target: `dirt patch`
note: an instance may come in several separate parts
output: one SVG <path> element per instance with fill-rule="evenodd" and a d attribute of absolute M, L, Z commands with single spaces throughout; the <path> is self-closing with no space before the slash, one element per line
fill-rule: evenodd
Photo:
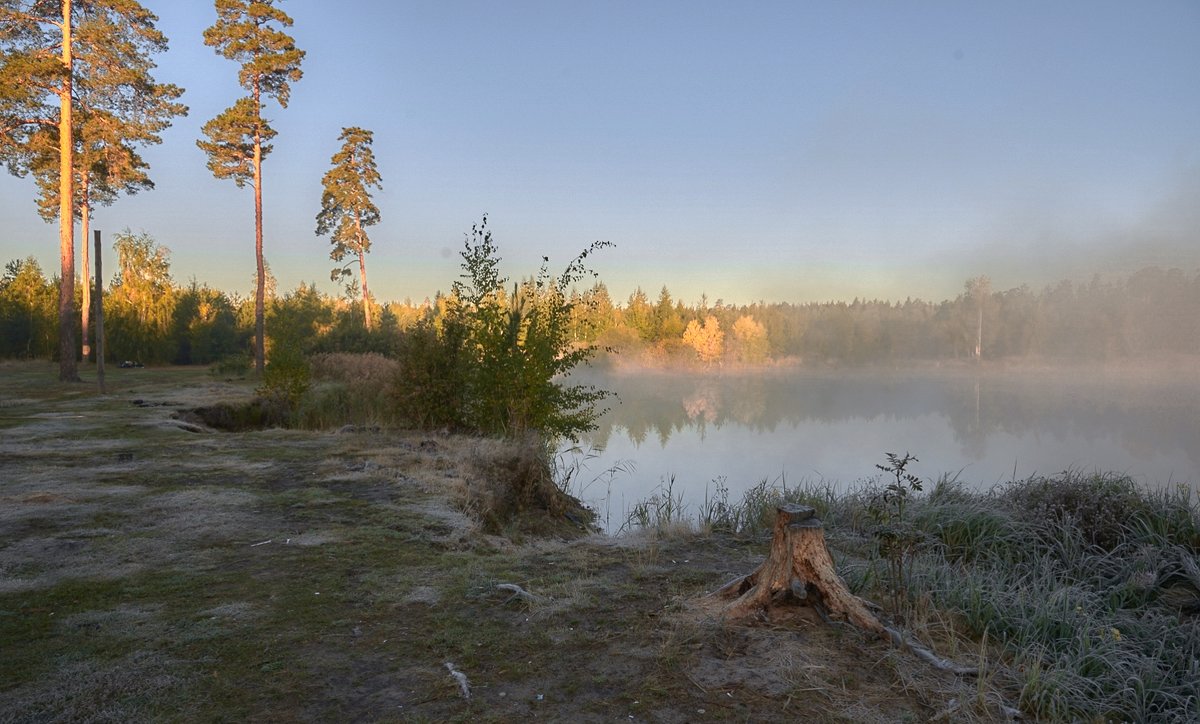
<path fill-rule="evenodd" d="M 248 402 L 228 403 L 191 408 L 177 413 L 177 418 L 182 422 L 226 432 L 240 432 L 286 426 L 288 421 L 288 411 L 285 406 L 259 398 L 255 398 Z"/>

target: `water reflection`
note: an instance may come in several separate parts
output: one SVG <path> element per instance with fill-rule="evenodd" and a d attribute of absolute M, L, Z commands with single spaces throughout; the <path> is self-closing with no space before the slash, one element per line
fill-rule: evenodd
<path fill-rule="evenodd" d="M 593 381 L 617 392 L 620 399 L 604 417 L 589 442 L 605 451 L 603 460 L 632 459 L 639 470 L 622 492 L 650 491 L 666 475 L 675 475 L 694 497 L 715 477 L 726 476 L 735 491 L 768 476 L 815 477 L 846 483 L 872 475 L 884 452 L 911 450 L 922 458 L 925 476 L 964 469 L 964 479 L 983 485 L 1036 473 L 1052 473 L 1071 467 L 1128 472 L 1147 485 L 1200 481 L 1200 375 L 1190 370 L 1152 377 L 1124 372 L 1061 370 L 1021 371 L 957 369 L 877 373 L 861 372 L 799 372 L 758 375 L 694 376 L 647 372 L 599 375 Z"/>

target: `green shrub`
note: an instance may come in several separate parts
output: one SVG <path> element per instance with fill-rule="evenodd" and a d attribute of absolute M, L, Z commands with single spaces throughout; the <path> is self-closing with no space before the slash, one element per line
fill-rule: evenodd
<path fill-rule="evenodd" d="M 309 388 L 311 375 L 308 363 L 301 352 L 294 347 L 286 346 L 281 348 L 271 350 L 269 362 L 264 371 L 261 384 L 256 390 L 256 395 L 271 404 L 280 406 L 288 411 L 287 417 L 290 417 Z"/>
<path fill-rule="evenodd" d="M 231 377 L 240 379 L 245 377 L 250 371 L 252 364 L 252 357 L 246 353 L 223 355 L 210 369 L 210 373 L 218 377 L 226 378 Z"/>
<path fill-rule="evenodd" d="M 422 429 L 442 428 L 459 429 L 468 427 L 464 412 L 466 393 L 465 381 L 466 367 L 464 344 L 460 327 L 440 331 L 432 319 L 426 319 L 402 335 L 396 353 L 397 369 L 388 396 L 397 417 L 403 424 Z"/>
<path fill-rule="evenodd" d="M 398 348 L 400 368 L 393 395 L 401 417 L 423 427 L 446 426 L 517 438 L 534 431 L 549 438 L 578 439 L 578 433 L 594 428 L 598 411 L 596 406 L 609 394 L 589 385 L 566 385 L 564 380 L 576 366 L 586 363 L 595 352 L 591 345 L 577 345 L 572 338 L 576 307 L 583 302 L 569 293 L 574 284 L 592 272 L 585 266 L 586 257 L 609 244 L 596 241 L 569 263 L 561 275 L 553 278 L 544 262 L 534 278 L 513 286 L 511 294 L 506 292 L 508 280 L 499 274 L 500 259 L 485 217 L 482 223 L 473 227 L 464 244 L 461 279 L 454 284 L 451 295 L 439 301 L 438 312 L 405 335 Z"/>

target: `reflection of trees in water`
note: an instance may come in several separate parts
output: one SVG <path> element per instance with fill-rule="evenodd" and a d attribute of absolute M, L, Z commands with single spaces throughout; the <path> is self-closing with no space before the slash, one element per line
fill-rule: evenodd
<path fill-rule="evenodd" d="M 1166 385 L 1066 372 L 1028 374 L 958 371 L 875 374 L 860 372 L 725 377 L 654 374 L 614 376 L 600 384 L 618 391 L 622 402 L 602 418 L 593 439 L 600 446 L 619 428 L 640 446 L 653 433 L 662 446 L 677 432 L 691 428 L 703 435 L 708 428 L 737 423 L 756 432 L 772 432 L 784 424 L 793 427 L 806 423 L 830 423 L 880 419 L 896 421 L 931 415 L 945 417 L 966 457 L 983 458 L 989 437 L 999 433 L 1023 436 L 1031 434 L 1058 440 L 1074 435 L 1088 441 L 1105 438 L 1119 440 L 1129 454 L 1147 456 L 1183 449 L 1196 467 L 1200 467 L 1200 384 Z"/>
<path fill-rule="evenodd" d="M 744 426 L 751 427 L 761 423 L 766 415 L 767 409 L 768 386 L 752 380 L 743 379 L 735 382 L 727 395 L 729 417 Z M 775 425 L 771 425 L 769 429 L 773 430 Z"/>
<path fill-rule="evenodd" d="M 701 422 L 710 423 L 716 422 L 722 406 L 720 391 L 713 382 L 705 381 L 696 387 L 692 393 L 685 396 L 683 400 L 683 406 L 688 419 L 692 422 L 697 423 Z"/>
<path fill-rule="evenodd" d="M 661 395 L 654 385 L 642 381 L 626 386 L 625 381 L 633 381 L 633 377 L 620 377 L 621 384 L 614 384 L 617 380 L 600 382 L 607 389 L 616 389 L 620 402 L 612 405 L 610 410 L 598 420 L 598 429 L 590 436 L 596 447 L 604 447 L 611 436 L 621 430 L 638 448 L 653 434 L 663 447 L 674 433 L 698 425 L 691 424 L 681 402 L 684 391 L 680 390 L 677 395 Z"/>

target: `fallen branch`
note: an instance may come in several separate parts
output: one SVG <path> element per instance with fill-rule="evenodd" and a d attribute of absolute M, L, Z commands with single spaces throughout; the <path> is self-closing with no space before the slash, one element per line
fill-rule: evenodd
<path fill-rule="evenodd" d="M 271 543 L 273 539 L 270 539 L 256 543 L 250 544 L 249 548 L 250 547 L 255 547 Z"/>
<path fill-rule="evenodd" d="M 465 674 L 457 670 L 455 666 L 452 662 L 445 662 L 444 666 L 449 670 L 449 675 L 457 681 L 464 699 L 470 699 L 470 689 L 468 680 Z"/>
<path fill-rule="evenodd" d="M 963 718 L 961 711 L 961 705 L 958 699 L 950 699 L 945 709 L 931 717 L 929 721 L 933 722 L 948 721 L 957 721 Z M 1024 717 L 1023 713 L 1018 709 L 1008 706 L 1001 702 L 996 702 L 995 705 L 1003 716 L 1009 720 L 1022 720 Z"/>
<path fill-rule="evenodd" d="M 508 583 L 495 584 L 497 589 L 511 592 L 511 595 L 504 601 L 502 605 L 508 603 L 514 599 L 519 598 L 530 603 L 535 603 L 540 601 L 541 597 L 524 590 L 520 585 Z"/>
<path fill-rule="evenodd" d="M 894 646 L 905 648 L 937 669 L 961 676 L 977 676 L 979 672 L 978 668 L 961 666 L 939 657 L 927 648 L 905 637 L 899 630 L 885 626 L 885 630 L 889 635 Z"/>

